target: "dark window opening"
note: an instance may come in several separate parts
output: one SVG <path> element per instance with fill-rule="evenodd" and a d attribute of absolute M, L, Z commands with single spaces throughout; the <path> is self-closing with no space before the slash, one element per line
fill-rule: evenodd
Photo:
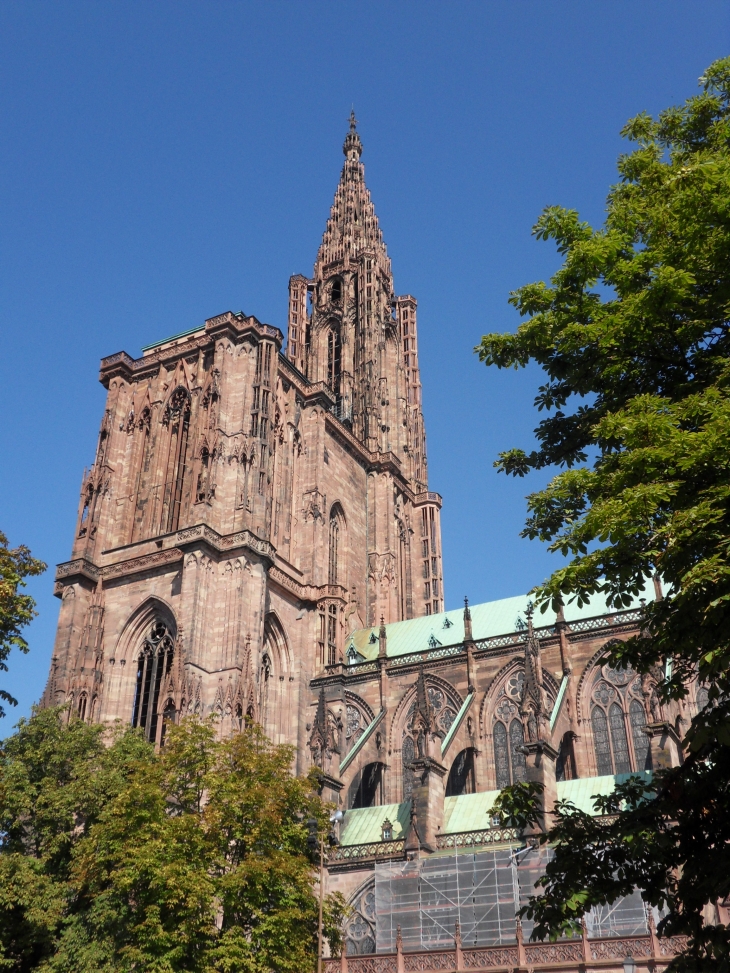
<path fill-rule="evenodd" d="M 459 753 L 452 764 L 447 781 L 445 796 L 449 797 L 475 793 L 475 779 L 473 749 L 467 748 Z"/>
<path fill-rule="evenodd" d="M 562 781 L 571 780 L 577 778 L 576 766 L 573 748 L 573 737 L 572 733 L 568 732 L 563 737 L 560 743 L 556 765 L 556 781 Z"/>
<path fill-rule="evenodd" d="M 379 806 L 382 802 L 382 765 L 378 763 L 372 763 L 365 766 L 361 773 L 353 782 L 350 789 L 350 800 L 349 804 L 351 809 Z"/>

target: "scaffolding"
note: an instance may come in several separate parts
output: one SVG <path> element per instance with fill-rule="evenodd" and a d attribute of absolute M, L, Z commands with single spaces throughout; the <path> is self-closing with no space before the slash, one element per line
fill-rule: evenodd
<path fill-rule="evenodd" d="M 400 925 L 403 951 L 442 950 L 453 948 L 456 921 L 460 926 L 462 944 L 466 947 L 492 946 L 515 942 L 515 915 L 535 891 L 535 884 L 543 873 L 550 853 L 549 849 L 528 847 L 519 849 L 507 848 L 434 855 L 405 862 L 377 862 L 375 868 L 375 900 L 377 953 L 396 952 L 397 929 Z M 608 906 L 593 910 L 585 919 L 590 938 L 647 934 L 645 906 L 637 892 Z M 532 922 L 523 921 L 523 930 L 526 940 L 532 934 Z"/>

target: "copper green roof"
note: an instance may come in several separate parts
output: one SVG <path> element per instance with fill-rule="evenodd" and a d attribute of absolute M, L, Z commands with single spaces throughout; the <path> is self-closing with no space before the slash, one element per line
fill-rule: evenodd
<path fill-rule="evenodd" d="M 396 657 L 422 651 L 460 644 L 464 638 L 463 608 L 392 623 L 386 625 L 387 657 Z M 474 640 L 508 635 L 526 629 L 525 609 L 531 598 L 528 594 L 470 606 Z M 352 646 L 366 661 L 377 658 L 379 650 L 379 626 L 353 631 L 346 640 L 346 648 Z M 607 607 L 604 596 L 595 595 L 589 603 L 579 608 L 575 603 L 566 605 L 564 609 L 565 620 L 569 625 L 582 620 L 615 613 L 616 609 Z M 556 615 L 549 608 L 545 613 L 536 612 L 533 620 L 537 630 L 555 625 Z M 653 583 L 649 579 L 641 596 L 648 601 L 655 598 Z M 639 608 L 641 599 L 635 598 L 628 608 Z"/>
<path fill-rule="evenodd" d="M 405 837 L 409 825 L 410 813 L 410 800 L 399 804 L 392 804 L 346 811 L 340 837 L 341 844 L 348 846 L 373 843 L 381 840 L 383 823 L 387 818 L 393 826 L 393 840 Z M 490 827 L 489 811 L 498 795 L 498 789 L 484 792 L 444 798 L 444 822 L 440 833 L 445 835 L 479 831 Z M 590 815 L 596 815 L 593 799 L 593 795 L 607 795 L 613 792 L 616 785 L 635 775 L 621 774 L 557 782 L 557 798 L 563 800 L 569 800 L 579 809 Z M 641 773 L 647 782 L 651 780 L 651 772 L 645 771 Z"/>
<path fill-rule="evenodd" d="M 392 835 L 393 840 L 405 837 L 410 821 L 410 800 L 402 803 L 355 809 L 346 811 L 340 834 L 340 844 L 349 846 L 381 841 L 383 823 L 386 819 L 390 821 L 393 830 Z"/>
<path fill-rule="evenodd" d="M 148 345 L 142 347 L 142 352 L 144 352 L 175 340 L 183 338 L 200 331 L 204 331 L 205 326 L 204 324 L 178 333 Z"/>

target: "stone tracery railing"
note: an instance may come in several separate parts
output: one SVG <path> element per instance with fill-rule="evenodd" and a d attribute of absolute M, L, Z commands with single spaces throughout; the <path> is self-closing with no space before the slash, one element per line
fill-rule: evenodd
<path fill-rule="evenodd" d="M 436 837 L 437 849 L 444 849 L 460 847 L 471 847 L 494 843 L 519 841 L 521 834 L 519 830 L 514 828 L 486 828 L 473 831 L 449 834 L 441 834 Z"/>
<path fill-rule="evenodd" d="M 459 946 L 444 950 L 425 950 L 384 954 L 355 955 L 324 959 L 324 973 L 404 973 L 433 970 L 455 973 L 472 970 L 536 971 L 542 969 L 552 972 L 561 967 L 577 972 L 589 964 L 594 968 L 623 970 L 623 960 L 630 956 L 639 966 L 651 971 L 663 966 L 687 945 L 684 936 L 660 940 L 655 935 L 610 938 L 566 940 L 553 943 L 521 943 L 473 948 Z"/>
<path fill-rule="evenodd" d="M 328 853 L 328 864 L 334 864 L 355 860 L 361 861 L 368 859 L 384 859 L 390 857 L 402 857 L 405 853 L 405 838 L 388 841 L 372 842 L 355 845 L 345 845 L 337 846 Z"/>

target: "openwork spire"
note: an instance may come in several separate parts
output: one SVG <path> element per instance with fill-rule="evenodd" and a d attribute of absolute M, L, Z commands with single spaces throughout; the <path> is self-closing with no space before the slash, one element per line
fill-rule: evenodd
<path fill-rule="evenodd" d="M 350 115 L 349 128 L 343 146 L 345 161 L 317 258 L 317 264 L 321 266 L 356 258 L 364 250 L 372 251 L 385 270 L 390 274 L 390 264 L 371 198 L 364 179 L 364 167 L 360 160 L 363 148 L 356 126 L 356 119 L 353 110 Z"/>

